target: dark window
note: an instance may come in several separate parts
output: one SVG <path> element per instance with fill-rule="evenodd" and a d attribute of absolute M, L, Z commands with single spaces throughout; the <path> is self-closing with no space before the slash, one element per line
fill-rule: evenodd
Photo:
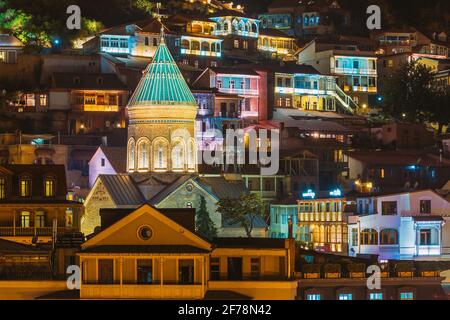
<path fill-rule="evenodd" d="M 397 215 L 397 202 L 395 201 L 383 201 L 382 204 L 382 215 Z"/>
<path fill-rule="evenodd" d="M 431 229 L 421 229 L 420 232 L 420 245 L 431 245 Z"/>
<path fill-rule="evenodd" d="M 139 259 L 141 260 L 137 260 L 137 278 L 138 284 L 149 284 L 153 283 L 153 264 L 151 259 Z"/>
<path fill-rule="evenodd" d="M 385 229 L 380 232 L 380 241 L 382 245 L 393 245 L 398 244 L 398 234 L 396 230 L 394 229 Z"/>
<path fill-rule="evenodd" d="M 114 279 L 114 260 L 110 259 L 102 259 L 98 260 L 98 280 L 99 284 L 112 284 Z"/>
<path fill-rule="evenodd" d="M 252 279 L 256 279 L 260 277 L 261 269 L 261 259 L 259 258 L 251 258 L 251 275 Z"/>
<path fill-rule="evenodd" d="M 179 263 L 179 280 L 180 284 L 194 284 L 194 261 L 192 260 L 180 260 Z"/>
<path fill-rule="evenodd" d="M 211 258 L 210 265 L 210 272 L 211 280 L 219 280 L 220 278 L 220 258 Z"/>
<path fill-rule="evenodd" d="M 105 167 L 105 159 L 103 158 L 101 158 L 101 167 Z"/>
<path fill-rule="evenodd" d="M 431 200 L 420 200 L 420 213 L 423 214 L 430 214 L 431 212 Z"/>
<path fill-rule="evenodd" d="M 243 278 L 242 262 L 242 258 L 228 258 L 228 279 L 231 280 L 242 280 Z"/>
<path fill-rule="evenodd" d="M 352 246 L 358 246 L 358 229 L 354 228 L 352 230 Z"/>

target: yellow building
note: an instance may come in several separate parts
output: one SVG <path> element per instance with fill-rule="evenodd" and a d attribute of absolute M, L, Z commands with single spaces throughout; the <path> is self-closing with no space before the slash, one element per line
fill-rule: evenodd
<path fill-rule="evenodd" d="M 162 35 L 161 40 L 152 62 L 147 68 L 128 105 L 129 122 L 128 133 L 128 155 L 127 168 L 128 172 L 171 172 L 184 173 L 197 171 L 197 162 L 196 158 L 197 150 L 194 131 L 194 126 L 197 113 L 197 104 L 177 65 L 169 51 Z"/>
<path fill-rule="evenodd" d="M 216 297 L 228 292 L 254 299 L 295 299 L 297 292 L 297 282 L 293 279 L 295 255 L 294 239 L 220 238 L 210 242 L 195 233 L 195 209 L 157 209 L 149 205 L 144 205 L 131 213 L 124 209 L 110 209 L 102 212 L 102 230 L 83 244 L 79 254 L 82 273 L 82 282 L 79 296 L 83 299 L 114 298 L 141 299 L 202 299 L 212 295 Z"/>
<path fill-rule="evenodd" d="M 336 198 L 332 197 L 323 199 L 303 199 L 298 201 L 298 227 L 297 225 L 298 240 L 308 244 L 312 244 L 313 248 L 318 251 L 331 252 L 346 254 L 348 249 L 347 228 L 347 223 L 343 213 L 346 202 L 344 198 Z M 310 191 L 304 194 L 304 197 L 313 197 L 314 192 Z"/>

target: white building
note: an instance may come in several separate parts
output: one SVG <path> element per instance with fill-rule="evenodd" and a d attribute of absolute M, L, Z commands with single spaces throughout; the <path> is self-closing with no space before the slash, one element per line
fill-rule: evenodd
<path fill-rule="evenodd" d="M 432 190 L 426 190 L 383 195 L 372 195 L 357 197 L 357 207 L 355 215 L 349 217 L 348 225 L 349 251 L 349 256 L 368 255 L 379 255 L 379 260 L 400 259 L 450 259 L 450 203 L 443 197 Z"/>

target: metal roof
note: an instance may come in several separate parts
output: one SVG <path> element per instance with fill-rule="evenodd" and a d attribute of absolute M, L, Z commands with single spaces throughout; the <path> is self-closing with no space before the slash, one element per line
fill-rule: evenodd
<path fill-rule="evenodd" d="M 154 105 L 163 106 L 169 106 L 180 105 L 197 107 L 197 103 L 176 63 L 173 58 L 164 40 L 164 37 L 162 37 L 154 58 L 145 71 L 128 105 L 129 108 L 140 106 L 150 106 Z"/>
<path fill-rule="evenodd" d="M 99 178 L 104 185 L 107 189 L 116 205 L 139 205 L 144 204 L 145 200 L 139 189 L 136 184 L 130 176 L 125 174 L 117 174 L 115 175 L 100 175 Z"/>

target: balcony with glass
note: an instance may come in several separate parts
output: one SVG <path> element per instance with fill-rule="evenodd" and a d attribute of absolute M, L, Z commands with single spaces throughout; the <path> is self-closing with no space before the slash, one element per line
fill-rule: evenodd
<path fill-rule="evenodd" d="M 181 39 L 181 54 L 186 55 L 191 55 L 211 57 L 222 57 L 221 48 L 222 47 L 221 42 L 224 41 L 220 39 L 202 38 L 198 37 L 182 36 Z"/>
<path fill-rule="evenodd" d="M 242 75 L 222 75 L 218 74 L 216 80 L 216 86 L 220 92 L 232 94 L 237 94 L 243 96 L 259 96 L 258 76 Z"/>
<path fill-rule="evenodd" d="M 331 73 L 337 75 L 370 75 L 377 76 L 377 58 L 361 57 L 352 57 L 336 56 L 331 58 Z"/>

